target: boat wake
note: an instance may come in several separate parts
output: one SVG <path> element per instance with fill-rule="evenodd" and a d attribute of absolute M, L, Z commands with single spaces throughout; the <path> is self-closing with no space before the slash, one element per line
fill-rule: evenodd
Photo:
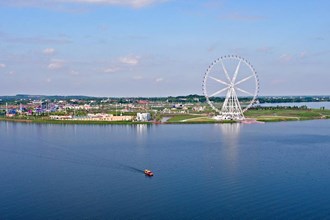
<path fill-rule="evenodd" d="M 119 166 L 122 166 L 120 167 L 129 171 L 140 173 L 144 173 L 144 170 L 140 169 L 127 165 L 122 164 Z"/>
<path fill-rule="evenodd" d="M 40 141 L 44 143 L 47 147 L 46 149 L 41 149 L 39 153 L 32 153 L 26 149 L 19 148 L 11 149 L 7 149 L 3 147 L 0 147 L 0 151 L 6 153 L 12 154 L 20 156 L 37 158 L 45 160 L 59 161 L 64 162 L 80 165 L 97 167 L 102 168 L 119 169 L 132 172 L 139 173 L 144 173 L 144 170 L 125 164 L 112 160 L 90 153 L 73 150 L 65 146 L 48 142 L 48 141 L 40 139 Z M 53 155 L 48 155 L 51 153 Z"/>

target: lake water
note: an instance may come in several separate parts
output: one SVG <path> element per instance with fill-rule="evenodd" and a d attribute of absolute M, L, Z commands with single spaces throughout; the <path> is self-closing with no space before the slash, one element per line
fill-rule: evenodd
<path fill-rule="evenodd" d="M 292 106 L 290 107 L 296 106 L 300 107 L 301 106 L 308 106 L 306 107 L 310 108 L 321 109 L 319 108 L 324 107 L 326 109 L 330 109 L 330 102 L 293 102 L 289 103 L 263 103 L 259 105 L 261 106 L 268 107 L 285 106 Z"/>
<path fill-rule="evenodd" d="M 231 124 L 127 126 L 121 125 L 46 125 L 0 122 L 0 219 L 311 219 L 325 219 L 330 217 L 330 120 L 255 124 Z M 147 177 L 140 171 L 146 168 L 155 172 L 155 177 Z"/>

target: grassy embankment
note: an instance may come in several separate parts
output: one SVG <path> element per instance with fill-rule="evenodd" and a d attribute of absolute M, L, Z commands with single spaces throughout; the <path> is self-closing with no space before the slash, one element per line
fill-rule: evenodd
<path fill-rule="evenodd" d="M 269 122 L 288 121 L 303 120 L 326 119 L 330 119 L 330 110 L 310 109 L 285 109 L 263 110 L 264 109 L 258 110 L 253 110 L 255 109 L 245 112 L 245 118 L 252 118 L 258 121 Z M 194 115 L 176 115 L 169 119 L 166 123 L 233 123 L 236 121 L 217 121 L 211 118 L 206 116 Z"/>
<path fill-rule="evenodd" d="M 245 113 L 245 117 L 249 118 L 253 118 L 257 120 L 258 121 L 270 122 L 283 121 L 306 120 L 323 119 L 329 119 L 330 117 L 330 110 L 310 109 L 280 109 L 266 110 L 260 109 L 262 110 L 250 110 Z"/>
<path fill-rule="evenodd" d="M 310 109 L 278 109 L 266 110 L 262 109 L 258 110 L 253 109 L 245 112 L 245 118 L 252 118 L 258 121 L 268 122 L 287 121 L 303 120 L 326 119 L 330 119 L 330 110 Z M 0 117 L 0 120 L 31 123 L 37 123 L 60 124 L 97 124 L 101 125 L 112 124 L 149 124 L 152 122 L 143 122 L 121 121 L 89 121 L 67 120 L 52 120 L 47 117 L 18 117 L 10 118 Z M 199 114 L 186 114 L 182 115 L 172 115 L 170 119 L 165 123 L 169 124 L 182 123 L 186 124 L 205 123 L 235 123 L 236 121 L 229 120 L 223 121 L 218 121 L 211 118 L 205 115 Z"/>
<path fill-rule="evenodd" d="M 192 115 L 186 114 L 184 115 L 175 115 L 170 118 L 166 123 L 168 124 L 183 123 L 187 124 L 206 123 L 235 123 L 235 121 L 226 120 L 221 122 L 217 120 L 211 118 L 207 116 L 201 115 Z"/>

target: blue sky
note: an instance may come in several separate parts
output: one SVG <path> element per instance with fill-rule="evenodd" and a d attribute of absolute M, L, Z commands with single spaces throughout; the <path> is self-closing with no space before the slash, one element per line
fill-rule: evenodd
<path fill-rule="evenodd" d="M 239 55 L 250 61 L 257 71 L 260 81 L 260 95 L 330 95 L 330 74 L 329 70 L 330 46 L 330 16 L 328 12 L 330 2 L 326 0 L 313 1 L 285 0 L 274 1 L 240 0 L 116 0 L 13 0 L 0 2 L 0 95 L 13 95 L 18 93 L 39 94 L 113 96 L 158 96 L 202 94 L 201 86 L 204 73 L 211 62 L 219 57 L 230 54 Z"/>

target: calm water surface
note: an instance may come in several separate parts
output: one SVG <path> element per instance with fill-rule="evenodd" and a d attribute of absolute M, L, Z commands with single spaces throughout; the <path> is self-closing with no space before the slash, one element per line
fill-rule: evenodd
<path fill-rule="evenodd" d="M 330 102 L 292 102 L 288 103 L 263 103 L 259 105 L 261 106 L 268 107 L 285 106 L 292 106 L 290 107 L 296 106 L 300 107 L 303 106 L 307 106 L 309 108 L 313 108 L 317 109 L 321 108 L 330 109 Z"/>
<path fill-rule="evenodd" d="M 0 122 L 0 219 L 274 219 L 283 219 L 330 218 L 330 120 L 325 120 L 258 124 L 188 125 L 131 126 L 57 125 L 43 125 Z M 145 177 L 141 170 L 148 168 L 156 172 L 153 178 Z"/>

